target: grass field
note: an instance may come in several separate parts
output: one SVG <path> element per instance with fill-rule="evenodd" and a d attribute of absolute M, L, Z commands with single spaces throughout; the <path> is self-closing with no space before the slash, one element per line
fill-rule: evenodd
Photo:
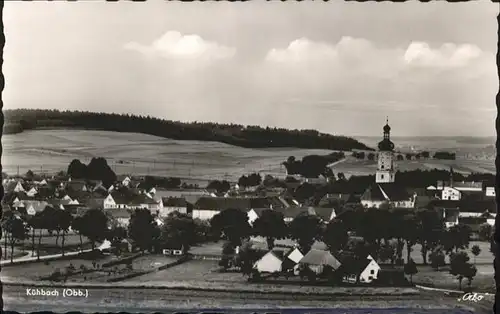
<path fill-rule="evenodd" d="M 256 149 L 247 149 L 216 142 L 182 141 L 171 140 L 137 133 L 121 133 L 101 131 L 63 130 L 38 130 L 3 136 L 3 147 L 2 162 L 5 172 L 10 174 L 23 173 L 30 169 L 35 172 L 45 171 L 54 172 L 65 170 L 72 159 L 77 158 L 84 162 L 89 162 L 92 156 L 106 157 L 117 174 L 148 174 L 196 178 L 203 180 L 221 179 L 236 180 L 243 174 L 255 171 L 273 175 L 284 175 L 285 169 L 279 164 L 291 155 L 299 158 L 312 154 L 327 154 L 331 151 L 288 148 Z M 473 171 L 495 172 L 493 160 L 458 160 L 453 162 L 445 161 L 427 161 L 423 164 L 415 161 L 403 161 L 398 163 L 398 169 L 405 170 L 436 167 L 448 169 L 452 163 L 458 171 L 468 172 Z M 375 162 L 349 159 L 334 166 L 334 172 L 343 172 L 347 175 L 352 174 L 372 174 L 375 170 Z M 472 145 L 463 142 L 461 145 Z"/>

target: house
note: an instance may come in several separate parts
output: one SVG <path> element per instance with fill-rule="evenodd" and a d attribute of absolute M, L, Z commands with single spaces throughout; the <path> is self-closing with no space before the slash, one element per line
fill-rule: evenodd
<path fill-rule="evenodd" d="M 26 191 L 26 195 L 30 197 L 35 197 L 35 196 L 38 192 L 36 188 L 35 187 L 31 187 L 27 193 Z"/>
<path fill-rule="evenodd" d="M 257 218 L 261 217 L 262 213 L 266 210 L 271 210 L 268 208 L 258 208 L 254 209 L 249 209 L 251 210 L 247 211 L 248 221 L 250 225 L 254 225 L 253 224 Z"/>
<path fill-rule="evenodd" d="M 341 275 L 342 281 L 350 283 L 370 283 L 378 278 L 378 274 L 381 268 L 371 256 L 366 257 L 368 258 L 349 258 L 343 260 L 341 265 L 338 270 L 338 275 Z"/>
<path fill-rule="evenodd" d="M 337 270 L 341 265 L 341 263 L 328 251 L 322 250 L 312 249 L 300 260 L 299 264 L 303 265 L 307 267 L 317 274 L 321 274 L 325 266 L 330 266 L 333 270 Z"/>
<path fill-rule="evenodd" d="M 485 192 L 485 196 L 488 197 L 495 197 L 496 195 L 495 188 L 493 187 L 486 187 Z"/>
<path fill-rule="evenodd" d="M 406 208 L 414 208 L 416 198 L 416 194 L 411 195 L 405 188 L 395 183 L 376 183 L 368 187 L 361 197 L 361 204 L 366 207 L 372 207 L 379 208 L 381 204 L 388 203 L 393 207 Z"/>
<path fill-rule="evenodd" d="M 446 228 L 450 228 L 459 224 L 459 219 L 460 209 L 446 208 L 441 209 Z"/>
<path fill-rule="evenodd" d="M 278 211 L 282 213 L 284 218 L 284 221 L 287 223 L 291 222 L 296 217 L 303 213 L 307 213 L 312 215 L 316 213 L 314 211 L 312 208 L 306 207 L 289 207 L 291 208 L 276 209 L 276 211 Z"/>
<path fill-rule="evenodd" d="M 210 219 L 217 214 L 222 211 L 229 208 L 234 209 L 238 209 L 244 212 L 248 212 L 251 208 L 271 208 L 273 201 L 268 198 L 264 197 L 255 197 L 239 198 L 233 197 L 229 198 L 221 197 L 202 197 L 194 204 L 193 211 L 193 218 L 198 218 L 204 220 Z"/>
<path fill-rule="evenodd" d="M 34 215 L 39 212 L 42 212 L 45 208 L 45 207 L 49 205 L 47 202 L 43 201 L 42 202 L 38 201 L 32 201 L 28 202 L 24 202 L 24 208 L 26 209 L 26 213 L 29 215 Z"/>
<path fill-rule="evenodd" d="M 297 275 L 299 274 L 299 270 L 298 268 L 300 260 L 304 257 L 304 256 L 301 251 L 297 248 L 292 248 L 294 249 L 289 250 L 284 256 L 282 264 L 282 270 L 286 270 L 293 269 L 294 274 Z"/>
<path fill-rule="evenodd" d="M 311 214 L 316 216 L 320 218 L 322 222 L 327 223 L 334 219 L 336 215 L 335 209 L 331 208 L 311 207 L 310 206 L 308 210 L 312 213 Z"/>
<path fill-rule="evenodd" d="M 130 221 L 131 215 L 131 210 L 126 208 L 115 208 L 117 209 L 109 210 L 105 211 L 111 218 L 117 222 L 117 224 L 123 227 L 128 227 Z"/>
<path fill-rule="evenodd" d="M 17 193 L 21 192 L 25 192 L 25 189 L 21 181 L 10 181 L 5 184 L 4 186 L 4 190 L 6 193 L 9 192 L 13 192 Z"/>
<path fill-rule="evenodd" d="M 261 273 L 274 273 L 281 272 L 282 268 L 282 260 L 283 256 L 282 251 L 269 251 L 256 262 L 254 263 L 253 268 Z"/>
<path fill-rule="evenodd" d="M 437 190 L 442 190 L 446 187 L 452 187 L 457 190 L 463 192 L 463 191 L 476 192 L 483 193 L 483 183 L 481 182 L 464 182 L 466 181 L 459 182 L 455 182 L 451 180 L 447 182 L 443 181 L 437 181 L 437 184 L 435 188 Z"/>
<path fill-rule="evenodd" d="M 72 180 L 68 182 L 67 182 L 65 186 L 65 189 L 69 191 L 82 192 L 82 191 L 84 192 L 88 191 L 88 188 L 85 182 L 86 181 L 78 180 Z"/>
<path fill-rule="evenodd" d="M 458 189 L 451 187 L 444 187 L 441 191 L 441 199 L 444 200 L 450 200 L 457 201 L 461 199 L 461 193 Z"/>
<path fill-rule="evenodd" d="M 185 198 L 179 197 L 171 197 L 165 198 L 165 196 L 162 200 L 163 207 L 159 209 L 158 213 L 159 217 L 167 217 L 170 213 L 174 212 L 178 212 L 186 214 L 188 214 L 188 205 L 189 205 Z"/>
<path fill-rule="evenodd" d="M 188 203 L 195 204 L 200 198 L 205 197 L 209 197 L 216 196 L 212 193 L 211 193 L 205 189 L 179 189 L 171 190 L 157 189 L 155 195 L 155 196 L 163 198 L 175 197 L 180 198 L 180 197 L 185 198 Z"/>

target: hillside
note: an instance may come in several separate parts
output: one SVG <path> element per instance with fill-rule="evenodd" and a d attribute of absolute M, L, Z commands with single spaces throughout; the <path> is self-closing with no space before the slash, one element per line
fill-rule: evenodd
<path fill-rule="evenodd" d="M 28 109 L 4 110 L 5 122 L 3 130 L 4 134 L 14 134 L 29 130 L 48 128 L 67 128 L 124 132 L 142 133 L 170 139 L 181 140 L 214 141 L 246 148 L 292 147 L 307 149 L 322 149 L 348 151 L 355 149 L 362 149 L 373 150 L 364 144 L 352 138 L 321 133 L 315 130 L 291 130 L 280 128 L 265 128 L 257 126 L 245 126 L 234 124 L 226 124 L 195 122 L 187 123 L 176 121 L 164 120 L 152 117 L 75 111 L 41 110 Z"/>

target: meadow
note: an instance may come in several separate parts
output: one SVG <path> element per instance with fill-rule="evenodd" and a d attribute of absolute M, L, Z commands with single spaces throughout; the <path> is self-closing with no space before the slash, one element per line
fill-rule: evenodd
<path fill-rule="evenodd" d="M 67 169 L 68 164 L 76 158 L 87 164 L 92 157 L 105 157 L 110 165 L 117 174 L 172 176 L 195 179 L 201 182 L 217 179 L 236 181 L 241 175 L 253 172 L 284 176 L 285 168 L 280 164 L 290 156 L 298 158 L 313 154 L 328 154 L 332 151 L 307 149 L 287 148 L 248 149 L 217 142 L 183 141 L 167 139 L 136 133 L 122 133 L 105 131 L 71 130 L 38 130 L 2 136 L 3 150 L 2 159 L 3 171 L 9 174 L 25 174 L 28 170 L 52 173 Z M 399 170 L 428 169 L 438 168 L 447 170 L 452 165 L 457 172 L 495 172 L 495 165 L 490 152 L 485 158 L 464 159 L 464 155 L 459 155 L 456 161 L 433 160 L 419 161 L 400 161 L 396 164 Z M 333 167 L 334 173 L 343 172 L 348 176 L 352 174 L 359 175 L 373 174 L 376 169 L 376 161 L 360 160 L 349 158 Z M 445 146 L 440 140 L 427 139 L 425 141 L 414 138 L 417 147 L 446 147 L 460 151 L 468 150 L 475 151 L 488 145 L 489 141 L 453 141 Z M 403 147 L 409 146 L 413 143 L 411 139 L 406 139 L 400 143 Z M 366 139 L 368 146 L 378 138 L 360 138 L 360 140 Z"/>

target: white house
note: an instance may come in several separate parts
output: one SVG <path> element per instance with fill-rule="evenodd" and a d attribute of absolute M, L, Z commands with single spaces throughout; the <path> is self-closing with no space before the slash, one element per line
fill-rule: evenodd
<path fill-rule="evenodd" d="M 441 192 L 441 199 L 444 200 L 450 200 L 457 201 L 461 199 L 461 193 L 458 189 L 451 187 L 444 187 Z"/>
<path fill-rule="evenodd" d="M 415 193 L 411 194 L 403 187 L 395 183 L 376 183 L 367 188 L 361 197 L 361 204 L 365 207 L 372 207 L 379 208 L 383 203 L 388 203 L 394 207 L 405 208 L 414 208 L 417 195 Z"/>
<path fill-rule="evenodd" d="M 130 177 L 127 176 L 123 179 L 122 184 L 123 186 L 127 186 L 128 187 L 131 181 Z"/>
<path fill-rule="evenodd" d="M 186 198 L 176 197 L 171 197 L 167 198 L 162 198 L 162 208 L 160 208 L 158 213 L 159 217 L 167 217 L 170 213 L 175 212 L 177 212 L 187 214 L 188 212 L 188 204 L 185 199 Z"/>
<path fill-rule="evenodd" d="M 25 190 L 21 183 L 21 182 L 18 181 L 16 184 L 16 186 L 15 186 L 13 191 L 16 192 L 25 192 Z"/>
<path fill-rule="evenodd" d="M 32 187 L 27 193 L 26 191 L 27 196 L 32 197 L 34 197 L 38 192 L 36 188 L 34 187 Z"/>
<path fill-rule="evenodd" d="M 495 188 L 493 187 L 486 187 L 485 195 L 488 197 L 495 197 L 496 195 Z"/>
<path fill-rule="evenodd" d="M 39 212 L 43 211 L 48 204 L 48 202 L 44 201 L 30 201 L 28 202 L 24 202 L 24 205 L 26 209 L 27 214 L 30 215 L 34 215 Z"/>
<path fill-rule="evenodd" d="M 111 194 L 107 194 L 109 195 L 104 199 L 103 205 L 104 209 L 116 208 L 117 206 L 117 205 L 112 195 Z"/>
<path fill-rule="evenodd" d="M 251 209 L 247 212 L 248 220 L 249 224 L 252 225 L 255 221 L 256 220 L 261 216 L 263 211 L 266 210 L 265 208 L 263 209 Z"/>
<path fill-rule="evenodd" d="M 253 268 L 257 270 L 258 272 L 263 273 L 272 273 L 281 272 L 282 268 L 282 261 L 280 257 L 277 255 L 281 255 L 275 251 L 270 251 L 267 253 L 261 258 L 256 262 L 254 264 Z"/>
<path fill-rule="evenodd" d="M 378 278 L 378 274 L 381 268 L 371 256 L 364 259 L 362 258 L 352 258 L 344 260 L 338 271 L 342 276 L 343 282 L 353 283 L 357 283 L 359 278 L 359 283 L 370 283 Z"/>

